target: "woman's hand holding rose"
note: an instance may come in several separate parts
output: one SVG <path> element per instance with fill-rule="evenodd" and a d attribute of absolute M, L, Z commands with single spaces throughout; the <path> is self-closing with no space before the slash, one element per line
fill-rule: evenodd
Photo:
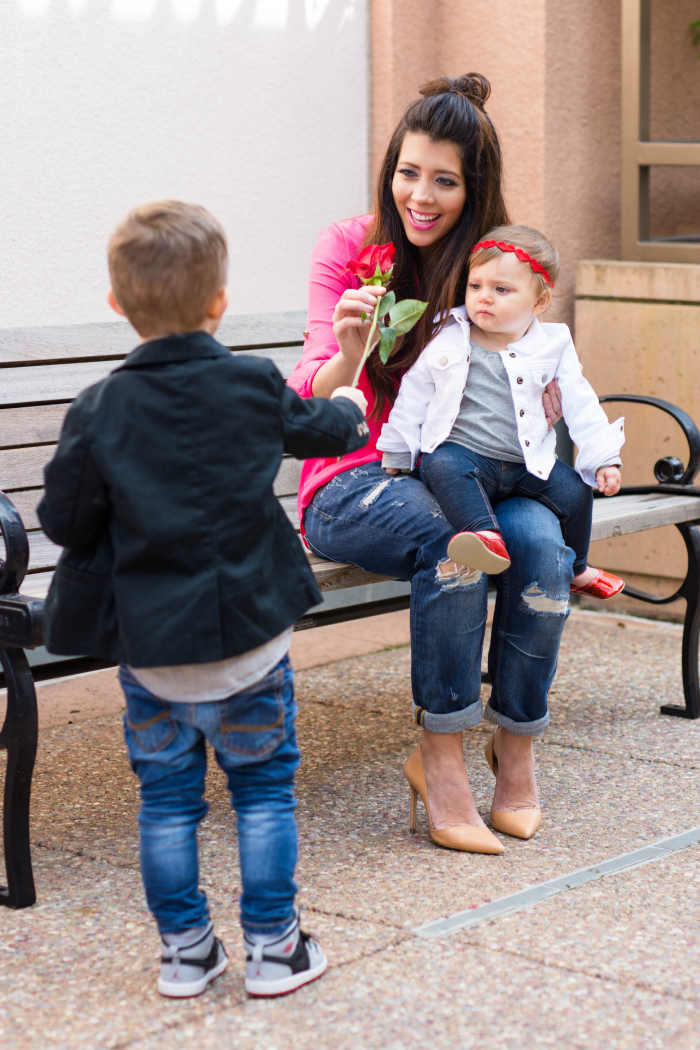
<path fill-rule="evenodd" d="M 376 304 L 377 297 L 385 293 L 384 287 L 367 285 L 357 289 L 346 289 L 336 307 L 332 317 L 334 335 L 340 349 L 339 353 L 325 362 L 317 371 L 312 384 L 313 396 L 330 397 L 334 390 L 341 386 L 350 386 L 363 355 L 371 323 L 370 319 Z M 366 321 L 362 322 L 361 315 L 363 311 L 367 316 Z"/>
<path fill-rule="evenodd" d="M 333 316 L 333 331 L 341 352 L 348 362 L 357 367 L 364 353 L 371 324 L 371 317 L 378 299 L 387 292 L 383 286 L 365 285 L 358 289 L 347 289 L 336 306 Z M 380 334 L 377 330 L 377 341 Z M 361 318 L 364 312 L 365 318 Z"/>

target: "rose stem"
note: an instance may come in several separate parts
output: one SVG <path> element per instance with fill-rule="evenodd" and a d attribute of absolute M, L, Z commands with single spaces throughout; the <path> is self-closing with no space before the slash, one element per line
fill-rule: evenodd
<path fill-rule="evenodd" d="M 378 319 L 378 312 L 382 296 L 377 298 L 372 318 L 372 323 L 363 355 L 351 385 L 352 389 L 357 387 L 362 370 L 371 352 L 371 348 L 372 340 L 376 330 Z"/>
<path fill-rule="evenodd" d="M 365 363 L 368 358 L 371 351 L 371 342 L 376 329 L 378 318 L 378 312 L 382 296 L 378 297 L 373 314 L 372 323 L 363 355 L 350 388 L 356 388 L 358 384 L 361 373 Z M 337 456 L 337 462 L 341 462 L 342 456 Z"/>

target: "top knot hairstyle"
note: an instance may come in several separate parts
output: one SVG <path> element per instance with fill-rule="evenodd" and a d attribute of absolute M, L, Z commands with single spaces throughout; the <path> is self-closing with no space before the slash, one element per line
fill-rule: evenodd
<path fill-rule="evenodd" d="M 396 248 L 394 271 L 390 286 L 398 299 L 419 297 L 430 304 L 420 321 L 383 366 L 377 354 L 370 355 L 367 365 L 367 373 L 376 401 L 373 416 L 379 417 L 387 400 L 391 403 L 395 400 L 398 379 L 417 359 L 422 351 L 444 324 L 450 308 L 464 303 L 467 274 L 472 248 L 490 228 L 507 224 L 509 220 L 502 192 L 502 161 L 500 143 L 495 129 L 484 108 L 491 91 L 489 82 L 482 74 L 470 73 L 457 78 L 439 77 L 431 79 L 420 88 L 421 97 L 408 106 L 392 137 L 379 173 L 375 217 L 365 239 L 365 244 L 393 242 Z M 427 266 L 423 266 L 418 249 L 408 240 L 393 197 L 392 184 L 405 136 L 408 132 L 427 135 L 433 142 L 450 141 L 459 151 L 466 192 L 466 203 L 460 219 L 436 247 Z"/>
<path fill-rule="evenodd" d="M 422 96 L 429 97 L 450 94 L 460 95 L 466 99 L 473 105 L 483 109 L 491 93 L 490 83 L 483 75 L 476 73 L 472 73 L 453 79 L 445 77 L 436 77 L 422 85 L 419 91 Z"/>

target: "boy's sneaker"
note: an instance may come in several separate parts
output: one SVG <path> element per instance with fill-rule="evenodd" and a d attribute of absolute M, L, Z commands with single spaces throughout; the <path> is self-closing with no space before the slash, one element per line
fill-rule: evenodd
<path fill-rule="evenodd" d="M 200 995 L 212 981 L 227 969 L 228 959 L 222 943 L 213 933 L 213 925 L 211 921 L 206 927 L 200 927 L 195 930 L 177 934 L 166 934 L 162 936 L 162 946 L 161 969 L 157 987 L 160 994 L 170 997 L 182 998 Z M 183 940 L 192 942 L 183 944 Z"/>
<path fill-rule="evenodd" d="M 447 548 L 448 557 L 454 562 L 474 570 L 480 570 L 490 575 L 498 574 L 509 568 L 511 561 L 501 535 L 494 531 L 483 530 L 478 532 L 461 532 L 452 537 Z"/>
<path fill-rule="evenodd" d="M 246 962 L 245 990 L 251 997 L 273 997 L 287 994 L 321 977 L 327 967 L 327 960 L 322 949 L 312 937 L 299 929 L 299 911 L 295 906 L 295 917 L 289 928 L 282 934 L 272 938 L 259 934 L 245 934 Z"/>

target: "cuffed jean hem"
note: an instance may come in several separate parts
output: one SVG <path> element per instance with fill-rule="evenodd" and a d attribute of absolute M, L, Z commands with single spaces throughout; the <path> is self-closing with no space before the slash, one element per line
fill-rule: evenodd
<path fill-rule="evenodd" d="M 280 936 L 289 929 L 296 916 L 296 912 L 292 908 L 289 918 L 280 924 L 279 920 L 271 924 L 264 924 L 258 923 L 252 924 L 245 922 L 241 919 L 241 925 L 245 934 L 263 934 L 267 936 Z"/>
<path fill-rule="evenodd" d="M 482 701 L 479 699 L 468 707 L 456 712 L 441 714 L 434 714 L 413 702 L 413 721 L 423 728 L 436 733 L 455 733 L 475 726 L 482 720 Z"/>
<path fill-rule="evenodd" d="M 515 735 L 524 736 L 536 736 L 541 735 L 548 726 L 550 721 L 549 711 L 540 719 L 530 722 L 516 722 L 504 715 L 497 712 L 492 709 L 489 702 L 487 704 L 483 714 L 484 719 L 498 726 L 501 726 Z"/>

